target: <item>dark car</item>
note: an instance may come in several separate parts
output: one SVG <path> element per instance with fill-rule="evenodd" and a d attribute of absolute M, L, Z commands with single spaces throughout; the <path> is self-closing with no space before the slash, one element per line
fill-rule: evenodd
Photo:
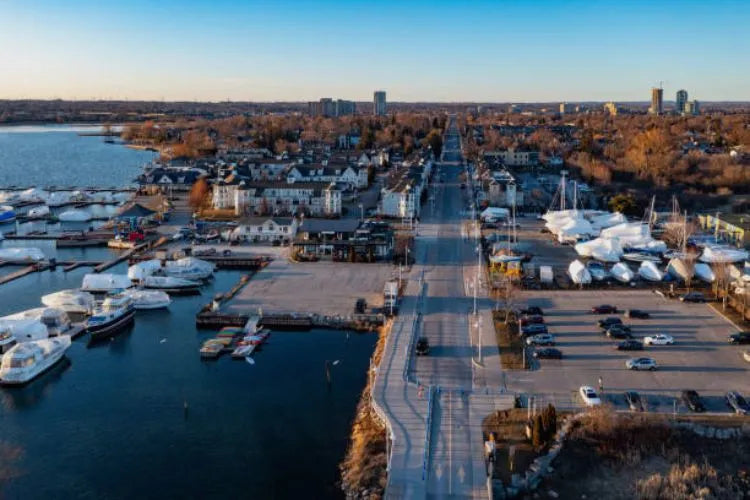
<path fill-rule="evenodd" d="M 466 188 L 466 184 L 465 183 L 461 183 L 460 185 L 460 189 L 464 189 Z"/>
<path fill-rule="evenodd" d="M 545 319 L 541 316 L 535 315 L 524 315 L 520 317 L 519 322 L 522 326 L 533 324 L 543 324 Z"/>
<path fill-rule="evenodd" d="M 536 306 L 530 306 L 520 311 L 520 314 L 525 315 L 543 316 L 544 315 L 543 311 L 540 307 Z"/>
<path fill-rule="evenodd" d="M 750 332 L 739 332 L 734 334 L 733 334 L 728 337 L 728 342 L 732 344 L 750 344 Z"/>
<path fill-rule="evenodd" d="M 604 304 L 606 305 L 601 305 L 595 306 L 591 308 L 591 313 L 596 314 L 609 314 L 616 313 L 618 312 L 616 307 L 611 305 L 608 305 Z"/>
<path fill-rule="evenodd" d="M 561 351 L 557 349 L 551 348 L 545 348 L 534 351 L 533 356 L 539 359 L 562 359 L 563 356 Z"/>
<path fill-rule="evenodd" d="M 616 317 L 609 317 L 598 321 L 598 323 L 599 327 L 605 330 L 614 325 L 618 324 L 622 324 L 622 320 L 620 318 Z"/>
<path fill-rule="evenodd" d="M 633 391 L 629 391 L 624 393 L 625 400 L 629 407 L 631 411 L 644 411 L 644 405 L 642 400 L 640 396 L 637 392 Z"/>
<path fill-rule="evenodd" d="M 548 333 L 547 327 L 543 324 L 530 324 L 522 327 L 521 331 L 523 335 L 532 335 Z"/>
<path fill-rule="evenodd" d="M 728 405 L 738 414 L 743 415 L 747 415 L 750 411 L 750 405 L 747 401 L 739 392 L 735 391 L 729 391 L 726 395 L 726 400 Z"/>
<path fill-rule="evenodd" d="M 629 318 L 644 319 L 649 319 L 651 315 L 647 312 L 643 310 L 636 309 L 632 309 L 627 311 L 625 315 Z"/>
<path fill-rule="evenodd" d="M 681 399 L 686 406 L 693 412 L 705 412 L 705 407 L 698 393 L 694 390 L 684 390 L 681 394 Z"/>
<path fill-rule="evenodd" d="M 618 330 L 623 331 L 630 334 L 632 331 L 630 326 L 625 324 L 619 323 L 616 323 L 608 325 L 605 327 L 601 329 L 606 333 L 610 330 Z"/>
<path fill-rule="evenodd" d="M 643 350 L 643 343 L 637 340 L 629 339 L 618 343 L 615 347 L 618 350 L 628 351 Z"/>
<path fill-rule="evenodd" d="M 358 298 L 355 303 L 355 313 L 360 314 L 364 314 L 366 311 L 367 303 L 365 299 L 363 298 Z"/>
<path fill-rule="evenodd" d="M 415 350 L 417 355 L 428 355 L 430 350 L 428 339 L 425 337 L 420 337 L 416 344 Z"/>
<path fill-rule="evenodd" d="M 609 328 L 606 332 L 607 337 L 614 339 L 632 339 L 632 334 L 628 331 L 621 328 L 617 328 L 621 325 L 614 325 L 613 327 Z"/>
<path fill-rule="evenodd" d="M 683 302 L 701 303 L 706 301 L 705 296 L 700 292 L 690 292 L 681 296 L 679 300 Z"/>

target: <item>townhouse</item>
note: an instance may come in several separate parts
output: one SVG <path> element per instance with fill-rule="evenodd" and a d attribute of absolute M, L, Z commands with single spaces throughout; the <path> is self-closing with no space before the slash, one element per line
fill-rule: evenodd
<path fill-rule="evenodd" d="M 252 182 L 240 184 L 234 192 L 234 209 L 236 215 L 282 215 L 286 214 L 293 215 L 307 214 L 311 216 L 334 217 L 341 215 L 342 205 L 341 191 L 333 184 L 322 182 L 294 182 L 289 183 L 283 182 Z"/>

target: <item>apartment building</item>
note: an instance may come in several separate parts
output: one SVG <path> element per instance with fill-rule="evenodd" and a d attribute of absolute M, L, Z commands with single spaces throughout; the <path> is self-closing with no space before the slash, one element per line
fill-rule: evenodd
<path fill-rule="evenodd" d="M 237 188 L 235 192 L 234 209 L 236 215 L 287 215 L 306 214 L 312 216 L 341 216 L 342 204 L 341 191 L 336 188 L 334 184 L 322 182 L 264 182 L 262 183 L 249 183 Z"/>

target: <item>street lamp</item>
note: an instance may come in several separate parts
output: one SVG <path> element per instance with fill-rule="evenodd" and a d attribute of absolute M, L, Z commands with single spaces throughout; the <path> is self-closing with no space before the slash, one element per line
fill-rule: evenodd
<path fill-rule="evenodd" d="M 361 222 L 365 221 L 364 220 L 363 204 L 361 203 L 357 206 L 359 206 L 361 215 Z"/>

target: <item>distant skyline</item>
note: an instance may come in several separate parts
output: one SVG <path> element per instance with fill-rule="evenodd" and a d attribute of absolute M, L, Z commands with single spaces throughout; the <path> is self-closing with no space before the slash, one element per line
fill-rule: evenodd
<path fill-rule="evenodd" d="M 665 101 L 673 101 L 678 88 L 688 90 L 690 98 L 702 101 L 750 101 L 750 67 L 746 64 L 750 46 L 750 2 L 734 1 L 533 1 L 345 1 L 158 1 L 111 2 L 96 0 L 0 0 L 0 99 L 96 99 L 234 101 L 305 101 L 328 97 L 372 102 L 373 90 L 386 90 L 388 101 L 471 102 L 648 101 L 651 88 L 663 81 Z"/>

